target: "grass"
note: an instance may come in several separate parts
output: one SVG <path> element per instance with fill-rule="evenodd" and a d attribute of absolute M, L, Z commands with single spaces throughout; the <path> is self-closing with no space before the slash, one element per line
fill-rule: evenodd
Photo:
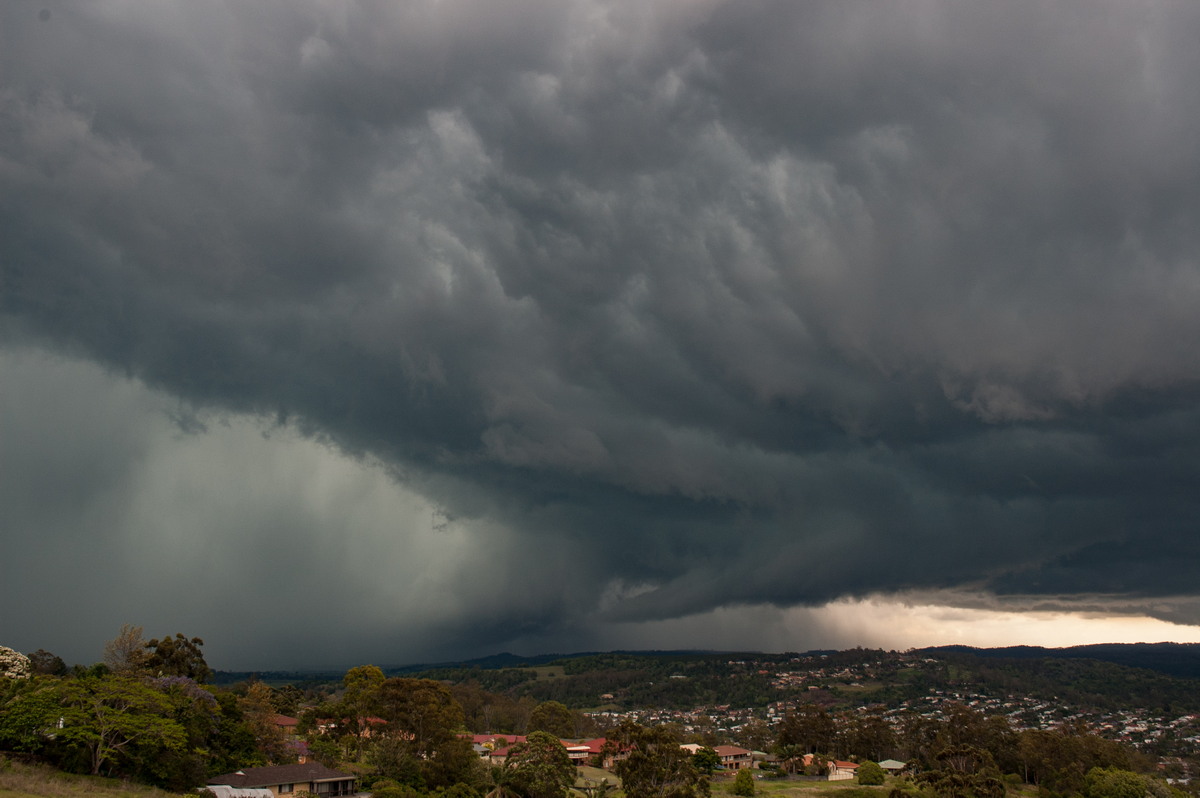
<path fill-rule="evenodd" d="M 577 768 L 577 773 L 584 780 L 595 783 L 605 780 L 618 789 L 621 787 L 621 780 L 612 772 L 588 766 L 582 766 Z M 577 780 L 577 786 L 581 780 Z"/>
<path fill-rule="evenodd" d="M 27 765 L 0 758 L 0 798 L 84 798 L 88 797 L 109 798 L 175 798 L 175 794 L 153 788 L 112 779 L 68 774 L 43 765 Z"/>
<path fill-rule="evenodd" d="M 755 780 L 755 795 L 773 798 L 884 798 L 891 791 L 891 784 L 877 787 L 865 787 L 857 784 L 852 780 L 830 782 L 818 780 L 808 781 L 770 780 Z M 732 794 L 733 782 L 731 780 L 713 784 L 713 796 Z"/>

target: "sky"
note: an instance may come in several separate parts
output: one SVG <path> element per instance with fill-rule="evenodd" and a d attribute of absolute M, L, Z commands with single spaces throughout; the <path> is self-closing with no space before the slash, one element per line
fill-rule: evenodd
<path fill-rule="evenodd" d="M 802 651 L 814 648 L 1200 641 L 1200 57 L 1200 4 L 1168 1 L 756 0 L 262 0 L 254 3 L 16 0 L 0 8 L 0 645 L 94 663 L 123 624 L 203 638 L 209 663 L 224 669 L 325 668 L 619 648 Z"/>

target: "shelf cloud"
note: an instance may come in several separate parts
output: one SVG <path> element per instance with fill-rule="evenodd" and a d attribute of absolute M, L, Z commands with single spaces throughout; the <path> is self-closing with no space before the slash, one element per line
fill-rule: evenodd
<path fill-rule="evenodd" d="M 690 0 L 420 0 L 403 4 L 300 1 L 172 5 L 49 2 L 0 6 L 0 354 L 4 519 L 3 624 L 19 647 L 97 645 L 125 621 L 207 637 L 231 664 L 348 664 L 482 654 L 522 640 L 582 647 L 614 642 L 604 632 L 745 609 L 748 614 L 926 592 L 1017 610 L 1102 608 L 1194 625 L 1200 559 L 1200 123 L 1200 6 L 1163 2 L 813 2 Z M 316 628 L 331 646 L 311 653 Z"/>

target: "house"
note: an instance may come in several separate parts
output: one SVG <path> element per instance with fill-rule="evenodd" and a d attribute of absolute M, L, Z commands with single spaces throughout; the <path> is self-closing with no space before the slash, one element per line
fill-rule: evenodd
<path fill-rule="evenodd" d="M 890 774 L 895 775 L 905 767 L 906 763 L 891 759 L 886 759 L 879 762 L 880 767 Z"/>
<path fill-rule="evenodd" d="M 581 765 L 595 764 L 603 768 L 611 768 L 618 759 L 628 758 L 628 752 L 614 752 L 612 745 L 606 750 L 607 739 L 602 737 L 577 741 L 562 740 L 562 744 L 566 747 L 569 756 L 574 764 Z"/>
<path fill-rule="evenodd" d="M 327 797 L 352 795 L 356 792 L 354 775 L 339 772 L 315 762 L 300 764 L 249 768 L 207 779 L 206 786 L 227 786 L 236 791 L 251 789 L 266 789 L 277 798 L 307 791 L 316 796 Z"/>
<path fill-rule="evenodd" d="M 297 735 L 298 731 L 299 719 L 281 714 L 275 714 L 273 717 L 273 724 L 289 737 L 293 737 Z"/>
<path fill-rule="evenodd" d="M 835 760 L 828 761 L 828 781 L 853 779 L 859 766 L 857 763 Z"/>
<path fill-rule="evenodd" d="M 752 767 L 752 754 L 750 750 L 734 746 L 720 745 L 713 748 L 721 761 L 721 765 L 725 770 L 734 771 Z"/>
<path fill-rule="evenodd" d="M 324 718 L 316 720 L 315 727 L 318 733 L 322 735 L 332 733 L 336 734 L 351 733 L 363 738 L 369 738 L 382 731 L 388 725 L 386 720 L 378 717 L 369 716 L 355 719 L 347 718 Z"/>
<path fill-rule="evenodd" d="M 523 735 L 507 734 L 475 734 L 471 735 L 463 735 L 464 738 L 469 738 L 473 745 L 481 746 L 489 751 L 498 748 L 511 746 L 521 742 L 525 742 L 527 738 Z"/>

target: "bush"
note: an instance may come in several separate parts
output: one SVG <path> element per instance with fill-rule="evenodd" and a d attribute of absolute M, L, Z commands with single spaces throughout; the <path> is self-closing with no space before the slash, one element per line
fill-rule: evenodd
<path fill-rule="evenodd" d="M 881 766 L 874 762 L 868 761 L 860 764 L 856 774 L 857 783 L 861 785 L 866 785 L 875 786 L 884 784 L 885 778 L 885 773 Z"/>
<path fill-rule="evenodd" d="M 741 796 L 753 796 L 755 793 L 755 786 L 752 774 L 750 773 L 749 769 L 740 769 L 735 778 L 732 790 L 733 794 Z"/>

